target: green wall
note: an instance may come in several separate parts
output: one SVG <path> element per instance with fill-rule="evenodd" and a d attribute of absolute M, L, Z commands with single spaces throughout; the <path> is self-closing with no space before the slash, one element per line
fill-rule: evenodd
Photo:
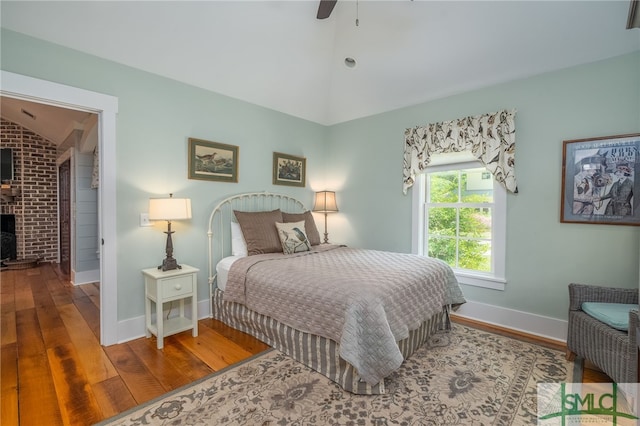
<path fill-rule="evenodd" d="M 206 222 L 210 211 L 221 198 L 240 192 L 267 190 L 295 195 L 311 205 L 313 190 L 336 189 L 340 212 L 329 216 L 330 240 L 358 247 L 409 252 L 411 245 L 411 195 L 401 195 L 403 135 L 407 127 L 510 108 L 517 109 L 516 170 L 520 193 L 508 197 L 507 286 L 505 292 L 464 286 L 465 295 L 471 300 L 561 319 L 566 319 L 568 282 L 578 282 L 628 287 L 638 287 L 639 227 L 567 224 L 559 223 L 562 150 L 562 140 L 640 132 L 640 53 L 515 81 L 337 125 L 326 127 L 32 38 L 3 29 L 1 63 L 3 70 L 116 96 L 120 102 L 117 123 L 117 188 L 118 318 L 123 320 L 144 315 L 141 269 L 157 264 L 163 258 L 164 238 L 161 227 L 139 228 L 138 214 L 147 210 L 148 197 L 169 193 L 192 198 L 193 218 L 189 224 L 175 223 L 174 247 L 177 260 L 201 268 L 200 282 L 206 283 Z M 240 146 L 239 184 L 187 180 L 187 138 L 193 137 Z M 307 157 L 307 189 L 271 185 L 271 160 L 273 150 Z M 205 284 L 199 287 L 199 300 L 205 300 L 208 294 Z"/>
<path fill-rule="evenodd" d="M 120 321 L 144 315 L 144 296 L 141 269 L 156 266 L 164 257 L 166 223 L 157 223 L 152 227 L 139 227 L 139 213 L 148 211 L 148 198 L 154 196 L 165 196 L 169 193 L 192 199 L 192 221 L 172 223 L 174 255 L 179 262 L 199 267 L 199 300 L 207 300 L 207 230 L 209 214 L 217 202 L 230 195 L 251 191 L 269 191 L 294 195 L 312 207 L 313 191 L 324 187 L 324 172 L 326 128 L 317 124 L 98 58 L 2 29 L 1 50 L 2 70 L 115 96 L 118 100 L 116 161 L 117 175 L 117 247 L 118 317 Z M 226 183 L 187 179 L 187 148 L 189 136 L 239 146 L 239 183 Z M 307 157 L 307 188 L 298 188 L 272 185 L 272 155 L 274 151 Z"/>
<path fill-rule="evenodd" d="M 505 109 L 516 108 L 516 172 L 519 194 L 508 195 L 506 291 L 501 291 L 463 286 L 466 295 L 470 300 L 565 320 L 568 307 L 567 283 L 574 282 L 638 288 L 639 227 L 560 223 L 562 145 L 565 140 L 640 132 L 640 52 L 595 63 L 540 75 L 333 126 L 329 129 L 328 150 L 333 160 L 328 163 L 327 177 L 338 194 L 339 214 L 329 218 L 330 233 L 350 245 L 403 252 L 411 252 L 411 193 L 402 196 L 402 157 L 405 128 Z"/>

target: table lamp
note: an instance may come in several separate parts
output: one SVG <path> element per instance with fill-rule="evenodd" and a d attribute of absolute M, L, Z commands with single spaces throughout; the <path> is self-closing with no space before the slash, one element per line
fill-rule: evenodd
<path fill-rule="evenodd" d="M 325 222 L 324 243 L 328 243 L 327 220 L 327 213 L 338 212 L 336 201 L 335 192 L 333 191 L 320 191 L 316 193 L 314 206 L 313 208 L 313 212 L 317 212 L 324 213 L 325 218 Z"/>
<path fill-rule="evenodd" d="M 180 220 L 191 219 L 191 200 L 188 198 L 173 198 L 171 193 L 168 198 L 153 198 L 149 200 L 149 220 L 166 220 L 168 224 L 166 246 L 166 257 L 158 268 L 164 271 L 176 269 L 181 269 L 181 267 L 173 257 L 173 252 L 171 222 L 173 220 Z"/>

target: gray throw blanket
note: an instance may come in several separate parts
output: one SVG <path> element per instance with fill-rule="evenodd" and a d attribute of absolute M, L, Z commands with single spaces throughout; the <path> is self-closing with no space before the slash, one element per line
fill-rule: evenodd
<path fill-rule="evenodd" d="M 410 331 L 419 327 L 421 323 L 441 312 L 446 305 L 456 305 L 466 302 L 451 268 L 440 260 L 416 255 L 348 248 L 343 246 L 321 245 L 308 252 L 286 255 L 280 253 L 249 256 L 236 261 L 230 269 L 223 301 L 240 303 L 252 310 L 300 330 L 334 340 L 340 344 L 340 356 L 357 368 L 360 377 L 368 383 L 374 385 L 399 367 L 404 361 L 396 342 L 407 337 Z"/>

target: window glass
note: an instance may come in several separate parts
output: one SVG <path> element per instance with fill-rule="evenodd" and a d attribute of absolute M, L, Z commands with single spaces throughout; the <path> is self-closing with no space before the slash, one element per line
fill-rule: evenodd
<path fill-rule="evenodd" d="M 462 283 L 497 289 L 504 289 L 504 268 L 506 217 L 506 192 L 486 169 L 477 163 L 447 164 L 429 168 L 426 174 L 418 176 L 415 189 L 423 194 L 414 197 L 414 225 L 419 233 L 413 240 L 418 253 L 443 260 L 453 268 L 458 280 Z"/>
<path fill-rule="evenodd" d="M 431 189 L 427 194 L 429 201 L 436 203 L 454 203 L 458 201 L 459 195 L 458 191 L 459 187 L 459 183 L 458 178 L 460 174 L 455 171 L 446 171 L 444 172 L 429 174 L 429 178 L 431 183 Z"/>

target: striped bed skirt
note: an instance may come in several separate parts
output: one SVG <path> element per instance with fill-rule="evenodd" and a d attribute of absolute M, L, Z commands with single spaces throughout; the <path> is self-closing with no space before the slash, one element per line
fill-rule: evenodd
<path fill-rule="evenodd" d="M 246 306 L 236 303 L 222 302 L 223 291 L 215 289 L 212 302 L 212 317 L 234 328 L 249 334 L 277 349 L 310 368 L 322 374 L 338 384 L 344 389 L 355 394 L 386 394 L 384 379 L 374 385 L 370 385 L 359 378 L 356 369 L 339 356 L 339 344 L 333 340 L 300 331 L 268 317 L 249 310 Z M 448 309 L 444 310 L 422 323 L 420 327 L 410 332 L 408 337 L 398 342 L 399 348 L 405 360 L 426 342 L 429 337 L 437 331 L 449 326 Z"/>

